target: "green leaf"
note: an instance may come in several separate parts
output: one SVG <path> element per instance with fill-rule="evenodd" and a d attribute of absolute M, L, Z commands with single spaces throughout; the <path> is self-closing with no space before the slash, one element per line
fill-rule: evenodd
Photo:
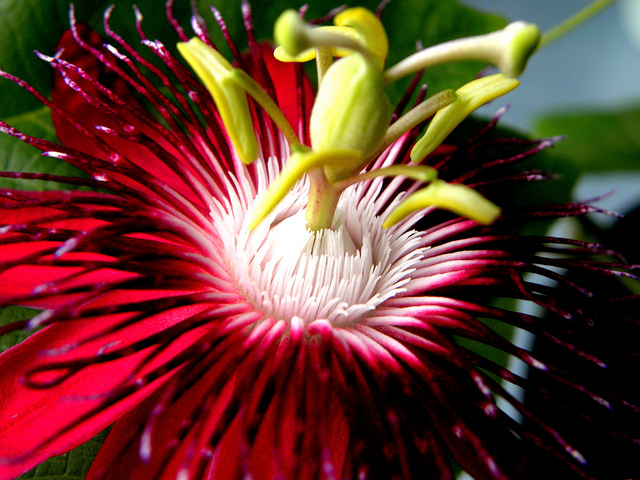
<path fill-rule="evenodd" d="M 50 52 L 54 51 L 56 43 L 64 29 L 59 8 L 63 1 L 51 1 L 45 2 L 13 0 L 0 0 L 0 68 L 27 80 L 36 88 L 46 93 L 50 90 L 50 67 L 43 61 L 34 61 L 34 49 Z M 0 118 L 16 115 L 41 107 L 37 100 L 20 88 L 2 79 L 2 100 L 0 104 Z"/>
<path fill-rule="evenodd" d="M 16 322 L 29 319 L 38 312 L 28 308 L 11 306 L 0 309 L 0 327 Z M 19 343 L 28 337 L 32 332 L 18 330 L 0 337 L 0 353 Z"/>
<path fill-rule="evenodd" d="M 108 429 L 100 433 L 84 444 L 65 454 L 50 458 L 33 469 L 21 475 L 18 479 L 56 480 L 83 480 L 108 433 Z"/>
<path fill-rule="evenodd" d="M 567 113 L 550 116 L 539 121 L 536 127 L 536 132 L 542 136 L 566 134 L 566 139 L 558 144 L 554 152 L 554 156 L 563 159 L 582 172 L 600 172 L 620 170 L 636 170 L 640 168 L 640 106 L 634 106 L 623 111 L 601 112 L 585 112 Z"/>
<path fill-rule="evenodd" d="M 48 173 L 60 175 L 77 176 L 82 175 L 80 171 L 66 163 L 51 157 L 43 157 L 38 149 L 7 135 L 0 135 L 0 169 L 7 171 Z M 50 113 L 48 108 L 41 106 L 40 107 L 16 116 L 4 119 L 8 124 L 23 132 L 38 138 L 55 141 L 56 137 Z M 4 178 L 0 180 L 0 185 L 5 188 L 39 189 L 39 190 L 60 188 L 59 184 L 54 182 L 32 181 Z"/>

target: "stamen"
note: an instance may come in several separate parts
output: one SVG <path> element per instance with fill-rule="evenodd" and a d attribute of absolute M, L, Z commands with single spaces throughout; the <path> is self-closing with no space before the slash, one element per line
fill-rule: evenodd
<path fill-rule="evenodd" d="M 340 191 L 356 183 L 375 178 L 386 176 L 402 176 L 424 183 L 430 182 L 436 179 L 438 174 L 437 170 L 430 166 L 418 165 L 394 165 L 384 168 L 372 170 L 333 184 L 334 188 Z"/>
<path fill-rule="evenodd" d="M 353 162 L 360 159 L 362 155 L 357 151 L 345 149 L 341 150 L 312 151 L 301 151 L 295 152 L 291 155 L 287 164 L 278 177 L 272 182 L 262 198 L 257 209 L 253 214 L 252 218 L 249 224 L 249 229 L 253 230 L 276 206 L 288 193 L 296 182 L 306 173 L 314 169 L 319 167 L 340 165 L 346 162 Z"/>
<path fill-rule="evenodd" d="M 243 88 L 265 111 L 275 123 L 292 147 L 301 145 L 299 138 L 287 120 L 279 106 L 275 102 L 258 83 L 243 70 L 235 68 L 231 72 L 231 78 L 235 80 L 239 87 Z"/>
<path fill-rule="evenodd" d="M 212 49 L 195 36 L 187 43 L 178 43 L 178 49 L 198 75 L 212 95 L 225 125 L 227 133 L 243 163 L 249 164 L 257 159 L 259 150 L 245 91 L 233 80 L 232 73 L 233 67 L 220 53 Z"/>
<path fill-rule="evenodd" d="M 411 160 L 417 163 L 436 149 L 455 128 L 470 114 L 484 104 L 509 92 L 520 84 L 517 80 L 506 77 L 502 74 L 496 74 L 491 76 L 478 79 L 468 83 L 455 92 L 457 97 L 453 103 L 437 112 L 424 135 L 414 146 L 411 153 Z"/>
<path fill-rule="evenodd" d="M 426 187 L 411 195 L 392 211 L 385 221 L 382 227 L 391 227 L 413 212 L 432 206 L 443 208 L 486 225 L 491 223 L 497 219 L 501 212 L 500 208 L 488 200 L 476 191 L 466 185 L 458 184 L 450 184 L 441 180 L 435 180 Z"/>
<path fill-rule="evenodd" d="M 451 104 L 458 98 L 456 93 L 450 89 L 439 93 L 425 100 L 413 108 L 407 113 L 390 125 L 385 134 L 382 142 L 370 157 L 376 157 L 386 149 L 390 145 L 398 140 L 404 134 L 428 119 L 445 107 Z"/>

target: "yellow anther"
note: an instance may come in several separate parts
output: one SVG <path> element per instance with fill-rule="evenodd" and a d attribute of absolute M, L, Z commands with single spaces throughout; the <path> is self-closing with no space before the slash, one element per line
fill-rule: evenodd
<path fill-rule="evenodd" d="M 438 111 L 430 123 L 425 133 L 414 146 L 411 153 L 412 162 L 421 162 L 425 156 L 434 151 L 457 126 L 468 116 L 479 107 L 511 91 L 519 85 L 518 79 L 509 78 L 502 74 L 496 74 L 491 76 L 485 77 L 471 81 L 456 91 L 457 98 L 454 102 Z"/>
<path fill-rule="evenodd" d="M 362 7 L 353 7 L 345 10 L 337 14 L 334 20 L 335 25 L 350 27 L 357 31 L 364 46 L 379 60 L 380 68 L 383 68 L 389 49 L 388 39 L 384 28 L 377 16 L 367 9 Z"/>
<path fill-rule="evenodd" d="M 462 216 L 466 217 L 484 225 L 490 224 L 498 218 L 501 212 L 500 208 L 473 189 L 465 185 L 448 183 L 442 180 L 435 180 L 426 187 L 412 194 L 393 210 L 384 222 L 383 227 L 393 226 L 412 213 L 428 207 L 435 207 L 445 209 Z"/>
<path fill-rule="evenodd" d="M 452 89 L 447 89 L 423 101 L 417 105 L 390 125 L 385 134 L 383 140 L 376 150 L 371 156 L 374 157 L 381 154 L 386 148 L 416 126 L 432 117 L 439 110 L 454 102 L 457 96 Z"/>
<path fill-rule="evenodd" d="M 212 96 L 217 107 L 228 135 L 239 157 L 243 162 L 248 164 L 257 159 L 259 149 L 254 130 L 245 90 L 238 85 L 232 73 L 233 67 L 221 54 L 208 46 L 198 38 L 193 38 L 188 42 L 182 42 L 177 45 L 179 51 L 196 73 Z"/>

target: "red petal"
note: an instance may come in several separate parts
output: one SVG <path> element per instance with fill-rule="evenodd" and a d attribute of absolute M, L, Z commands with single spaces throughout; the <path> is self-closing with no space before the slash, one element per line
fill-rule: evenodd
<path fill-rule="evenodd" d="M 45 256 L 51 257 L 50 251 L 62 245 L 61 241 L 49 240 L 45 238 L 41 240 L 34 239 L 37 234 L 20 234 L 20 227 L 28 225 L 46 232 L 62 231 L 81 232 L 89 232 L 107 223 L 93 218 L 63 218 L 70 216 L 60 209 L 50 207 L 32 206 L 15 208 L 20 202 L 4 199 L 0 201 L 0 225 L 17 226 L 17 233 L 8 232 L 2 235 L 2 257 L 0 261 L 0 302 L 6 302 L 13 298 L 29 296 L 38 286 L 86 271 L 85 267 L 69 266 L 38 265 L 37 262 Z M 75 283 L 81 281 L 88 285 L 104 282 L 116 282 L 133 276 L 129 273 L 119 272 L 113 270 L 102 269 L 75 279 Z M 22 305 L 37 308 L 55 308 L 71 298 L 67 296 L 50 296 L 44 299 L 18 302 Z M 64 192 L 20 192 L 21 196 L 44 202 L 50 200 L 53 204 L 63 202 Z M 65 256 L 65 260 L 76 260 L 85 262 L 98 261 L 104 262 L 110 259 L 103 254 L 87 252 L 68 252 Z M 92 204 L 93 211 L 98 212 L 103 208 Z M 49 220 L 61 214 L 63 219 L 59 220 Z"/>
<path fill-rule="evenodd" d="M 0 424 L 4 425 L 0 433 L 0 478 L 12 478 L 40 463 L 50 456 L 63 453 L 86 441 L 108 426 L 151 394 L 175 372 L 169 373 L 147 385 L 136 386 L 121 398 L 111 402 L 101 395 L 113 392 L 124 382 L 131 386 L 135 380 L 128 377 L 144 364 L 141 375 L 161 366 L 198 340 L 207 331 L 206 327 L 191 331 L 177 339 L 150 362 L 145 349 L 104 363 L 98 363 L 101 348 L 107 347 L 114 342 L 126 338 L 118 347 L 127 345 L 178 322 L 203 309 L 202 305 L 169 311 L 127 327 L 126 334 L 99 335 L 120 319 L 123 315 L 64 321 L 54 324 L 33 335 L 23 342 L 0 355 L 0 369 L 3 373 L 0 386 Z M 59 384 L 42 389 L 33 389 L 24 384 L 24 377 L 33 369 L 54 361 L 64 361 L 87 357 L 95 358 L 96 362 L 80 370 Z M 57 349 L 64 349 L 96 334 L 100 338 L 74 350 L 53 357 L 45 353 Z M 136 298 L 126 298 L 122 292 L 114 292 L 105 303 L 114 303 L 116 294 L 121 301 L 132 301 Z M 51 372 L 42 375 L 42 381 L 60 374 Z"/>
<path fill-rule="evenodd" d="M 252 358 L 253 351 L 240 358 L 245 338 L 239 334 L 236 344 L 225 345 L 225 358 L 212 364 L 194 386 L 182 392 L 178 376 L 164 388 L 174 388 L 181 393 L 180 397 L 160 413 L 149 432 L 151 441 L 148 461 L 142 460 L 139 436 L 163 400 L 164 393 L 159 390 L 115 424 L 89 472 L 86 480 L 131 480 L 143 478 L 175 479 L 182 468 L 188 470 L 193 478 L 199 478 L 202 462 L 210 462 L 205 469 L 204 478 L 219 480 L 238 478 L 249 467 L 252 478 L 259 480 L 282 478 L 301 480 L 318 478 L 318 471 L 330 464 L 335 470 L 336 478 L 343 478 L 350 431 L 339 401 L 334 397 L 324 404 L 323 386 L 315 374 L 302 367 L 294 369 L 291 378 L 282 379 L 281 386 L 269 400 L 268 406 L 260 419 L 247 418 L 253 408 L 263 401 L 262 392 L 285 370 L 291 365 L 279 363 L 276 356 L 269 357 L 259 364 L 256 382 L 247 382 L 246 374 L 252 378 L 256 371 L 258 358 Z M 252 441 L 247 438 L 245 428 L 256 419 L 260 427 Z M 238 411 L 229 418 L 222 414 L 225 408 L 239 402 Z M 226 378 L 226 386 L 219 391 L 211 386 L 222 378 Z M 239 366 L 228 366 L 228 362 L 243 361 Z M 222 427 L 222 437 L 218 439 L 214 433 Z M 294 355 L 288 355 L 287 361 L 297 362 Z"/>

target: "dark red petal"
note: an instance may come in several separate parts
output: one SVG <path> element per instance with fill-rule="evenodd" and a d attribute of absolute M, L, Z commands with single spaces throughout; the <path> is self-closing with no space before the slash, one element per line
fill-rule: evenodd
<path fill-rule="evenodd" d="M 52 116 L 57 135 L 63 145 L 108 161 L 111 153 L 99 144 L 103 142 L 114 152 L 147 172 L 153 172 L 153 176 L 192 200 L 198 200 L 190 187 L 155 154 L 147 147 L 153 147 L 176 159 L 181 159 L 181 153 L 171 142 L 149 124 L 154 121 L 146 108 L 138 99 L 134 88 L 99 59 L 76 42 L 71 31 L 67 30 L 58 44 L 59 58 L 80 68 L 105 87 L 129 108 L 147 114 L 147 118 L 139 118 L 126 108 L 114 101 L 88 81 L 71 71 L 65 71 L 65 75 L 77 83 L 87 96 L 113 110 L 112 115 L 87 102 L 84 96 L 66 83 L 62 67 L 56 65 L 53 77 L 52 101 L 66 113 L 77 124 L 87 129 L 91 134 L 82 134 L 75 125 L 62 115 L 53 111 Z M 95 48 L 111 62 L 118 65 L 118 59 L 102 45 L 106 42 L 100 35 L 85 25 L 81 24 L 76 26 L 78 34 L 88 45 Z M 137 189 L 136 179 L 120 178 L 125 184 Z M 107 132 L 94 129 L 106 126 Z M 123 131 L 123 124 L 132 131 Z"/>
<path fill-rule="evenodd" d="M 272 82 L 271 88 L 275 88 L 276 100 L 288 121 L 297 132 L 300 125 L 307 125 L 315 97 L 315 93 L 309 79 L 303 72 L 299 64 L 281 62 L 273 57 L 273 45 L 264 42 L 259 44 L 260 53 Z M 248 73 L 260 83 L 268 92 L 269 86 L 264 84 L 267 80 L 261 80 L 263 76 L 259 67 L 255 62 L 250 61 L 250 56 L 246 55 L 246 64 Z"/>
<path fill-rule="evenodd" d="M 344 478 L 343 466 L 348 452 L 350 431 L 338 398 L 332 395 L 310 365 L 306 341 L 280 342 L 282 322 L 270 322 L 274 329 L 257 327 L 262 333 L 252 347 L 247 345 L 250 341 L 242 331 L 225 338 L 217 354 L 212 347 L 208 360 L 199 361 L 196 368 L 202 369 L 202 376 L 191 371 L 182 377 L 176 377 L 116 423 L 88 474 L 88 480 L 174 479 L 183 467 L 194 478 L 222 480 L 239 478 L 247 468 L 255 480 L 279 478 L 306 480 L 318 478 L 321 469 L 334 468 L 337 478 Z M 183 388 L 183 379 L 191 374 L 194 378 L 189 388 Z M 266 339 L 272 331 L 274 343 Z"/>
<path fill-rule="evenodd" d="M 87 476 L 87 480 L 130 480 L 144 478 L 175 478 L 176 466 L 171 469 L 173 475 L 169 474 L 166 463 L 184 435 L 188 435 L 184 430 L 207 391 L 213 378 L 219 373 L 220 367 L 212 366 L 210 372 L 192 388 L 182 394 L 177 401 L 158 414 L 149 433 L 152 439 L 149 460 L 142 460 L 140 441 L 145 426 L 154 415 L 166 394 L 164 390 L 173 388 L 171 384 L 155 393 L 137 407 L 129 412 L 115 424 L 95 460 Z M 232 469 L 238 467 L 234 462 Z M 211 398 L 212 403 L 217 399 Z"/>
<path fill-rule="evenodd" d="M 65 213 L 60 220 L 52 220 L 61 216 L 62 212 L 58 209 L 49 207 L 30 206 L 19 208 L 0 208 L 0 226 L 5 225 L 12 229 L 1 236 L 2 259 L 0 257 L 0 304 L 32 294 L 38 286 L 79 274 L 87 268 L 80 266 L 68 266 L 52 265 L 50 261 L 40 263 L 44 257 L 52 258 L 53 251 L 62 245 L 63 241 L 55 237 L 59 235 L 66 237 L 62 232 L 89 232 L 107 222 L 93 218 L 69 218 Z M 91 274 L 83 276 L 83 281 L 87 284 L 112 283 L 131 277 L 131 273 L 119 272 L 112 270 L 102 269 Z M 55 308 L 69 301 L 70 297 L 50 295 L 45 298 L 34 300 L 20 301 L 20 305 L 38 308 Z M 84 252 L 80 253 L 70 252 L 65 255 L 65 261 L 75 261 L 89 264 L 93 261 L 108 262 L 108 257 L 98 253 Z M 40 199 L 59 197 L 56 192 L 37 192 Z M 11 205 L 6 201 L 0 201 L 0 206 L 15 207 L 15 202 Z M 25 227 L 33 222 L 33 228 Z"/>
<path fill-rule="evenodd" d="M 61 38 L 58 45 L 59 57 L 79 67 L 106 86 L 123 100 L 140 106 L 134 92 L 125 81 L 112 72 L 96 58 L 80 46 L 73 37 L 71 30 L 67 30 Z M 97 125 L 114 126 L 113 120 L 87 103 L 83 96 L 72 89 L 66 84 L 63 75 L 56 69 L 53 76 L 52 100 L 55 104 L 60 106 L 79 124 L 89 126 Z M 63 144 L 102 158 L 105 154 L 93 144 L 90 137 L 80 135 L 77 129 L 59 114 L 53 111 L 52 115 L 56 132 Z M 77 28 L 80 35 L 89 44 L 95 47 L 101 47 L 104 41 L 99 34 L 83 24 L 78 24 Z M 96 98 L 104 98 L 103 94 L 94 86 L 80 78 L 75 74 L 71 74 L 71 78 L 82 86 L 89 95 Z M 104 53 L 108 55 L 108 51 L 102 49 Z"/>

